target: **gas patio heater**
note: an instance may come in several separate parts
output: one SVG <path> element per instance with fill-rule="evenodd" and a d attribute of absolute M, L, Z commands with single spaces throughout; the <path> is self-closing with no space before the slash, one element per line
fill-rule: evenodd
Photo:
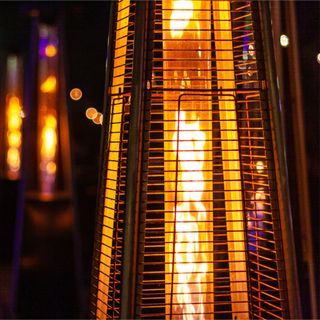
<path fill-rule="evenodd" d="M 25 103 L 30 109 L 26 114 L 26 120 L 29 124 L 25 140 L 28 147 L 24 155 L 26 165 L 25 176 L 24 193 L 16 226 L 12 288 L 12 300 L 17 313 L 31 318 L 52 316 L 59 317 L 74 312 L 78 296 L 70 301 L 71 294 L 79 284 L 77 292 L 80 296 L 81 285 L 78 281 L 81 267 L 78 253 L 80 249 L 78 239 L 72 182 L 72 174 L 68 111 L 65 90 L 63 32 L 58 24 L 47 24 L 41 21 L 41 17 L 34 17 L 30 42 L 31 51 L 27 69 L 28 77 L 26 85 L 27 98 Z M 48 282 L 50 278 L 50 284 L 43 290 Z M 65 285 L 61 291 L 61 283 Z"/>
<path fill-rule="evenodd" d="M 92 278 L 92 317 L 118 319 L 138 318 L 155 319 L 278 319 L 298 316 L 299 303 L 296 297 L 295 267 L 289 217 L 285 195 L 285 170 L 279 134 L 276 98 L 267 3 L 246 1 L 174 0 L 137 1 L 123 0 L 112 2 L 107 75 L 107 89 L 98 214 Z"/>

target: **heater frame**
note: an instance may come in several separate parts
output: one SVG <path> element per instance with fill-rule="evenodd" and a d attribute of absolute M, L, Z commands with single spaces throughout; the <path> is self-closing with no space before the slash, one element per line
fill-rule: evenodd
<path fill-rule="evenodd" d="M 287 160 L 285 148 L 283 139 L 284 135 L 284 129 L 281 120 L 281 111 L 279 92 L 277 86 L 277 82 L 274 47 L 273 44 L 273 32 L 271 24 L 271 17 L 269 1 L 257 1 L 257 7 L 260 17 L 260 26 L 263 42 L 262 46 L 265 59 L 265 74 L 268 85 L 268 97 L 270 105 L 271 120 L 272 130 L 271 129 L 275 160 L 275 172 L 278 188 L 278 198 L 281 226 L 284 261 L 287 261 L 285 270 L 287 282 L 288 302 L 289 305 L 287 317 L 296 318 L 301 318 L 302 313 L 301 308 L 300 293 L 300 289 L 297 276 L 297 262 L 294 238 L 293 235 L 294 234 L 290 202 L 290 195 L 288 181 Z"/>
<path fill-rule="evenodd" d="M 142 146 L 144 126 L 142 104 L 150 90 L 143 90 L 151 85 L 146 74 L 147 66 L 146 58 L 148 53 L 146 33 L 149 29 L 148 18 L 153 12 L 153 1 L 136 1 L 136 7 L 134 61 L 132 73 L 133 85 L 131 92 L 130 127 L 128 153 L 128 159 L 137 159 L 137 161 L 128 161 L 126 192 L 126 200 L 124 228 L 124 242 L 123 249 L 120 319 L 133 318 L 136 314 L 136 307 L 139 297 L 139 289 L 135 288 L 138 281 L 140 252 L 138 246 L 143 235 L 143 230 L 139 229 L 139 209 L 142 185 L 141 180 L 141 174 L 144 165 L 143 161 Z M 268 3 L 260 2 L 251 2 L 256 9 L 252 14 L 259 12 L 256 17 L 257 24 L 260 28 L 263 42 L 261 46 L 264 53 L 265 63 L 265 68 L 264 72 L 268 86 L 268 100 L 271 123 L 271 130 L 274 159 L 275 175 L 278 187 L 278 205 L 280 209 L 281 231 L 282 242 L 284 258 L 287 263 L 283 263 L 287 287 L 283 292 L 288 292 L 288 301 L 289 307 L 284 305 L 284 315 L 288 317 L 299 318 L 300 312 L 300 304 L 298 296 L 298 285 L 296 279 L 296 267 L 289 201 L 287 195 L 287 182 L 286 161 L 283 149 L 281 122 L 277 113 L 281 112 L 278 104 L 275 72 L 273 57 L 272 38 Z M 100 257 L 102 228 L 107 175 L 106 162 L 108 158 L 107 148 L 109 141 L 109 119 L 112 108 L 111 98 L 112 74 L 112 67 L 115 33 L 112 28 L 116 20 L 117 3 L 111 2 L 110 21 L 107 51 L 107 61 L 104 106 L 104 114 L 110 115 L 103 118 L 102 135 L 100 150 L 101 158 L 97 203 L 98 209 L 92 269 L 91 301 L 92 307 L 92 317 L 96 316 L 96 306 L 99 277 L 99 266 L 96 262 Z M 119 91 L 119 98 L 125 102 L 125 96 Z M 238 88 L 234 91 L 241 92 Z M 136 190 L 130 193 L 129 190 Z"/>

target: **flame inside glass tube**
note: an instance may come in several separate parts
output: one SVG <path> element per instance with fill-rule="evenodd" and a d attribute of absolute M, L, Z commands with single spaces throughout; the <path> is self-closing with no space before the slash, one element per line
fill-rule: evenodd
<path fill-rule="evenodd" d="M 235 102 L 229 97 L 235 94 L 231 91 L 235 88 L 231 24 L 230 1 L 164 0 L 163 7 L 164 89 L 164 110 L 165 208 L 166 292 L 167 317 L 179 319 L 206 319 L 213 318 L 213 307 L 214 303 L 213 292 L 213 206 L 212 202 L 213 192 L 212 125 L 212 103 L 210 95 L 203 93 L 211 91 L 211 51 L 215 50 L 217 88 L 225 89 L 225 96 L 218 97 L 223 171 L 226 220 L 232 312 L 235 317 L 248 318 L 248 304 L 245 256 L 244 231 L 239 154 Z M 211 5 L 213 10 L 214 48 L 211 48 Z"/>
<path fill-rule="evenodd" d="M 59 82 L 59 58 L 58 35 L 57 28 L 44 24 L 39 24 L 39 49 L 38 72 L 38 150 L 39 182 L 40 194 L 45 197 L 51 198 L 58 191 L 56 180 L 58 168 L 58 161 L 60 141 L 59 140 L 59 123 L 60 119 L 59 114 L 60 104 L 59 93 L 61 89 Z"/>
<path fill-rule="evenodd" d="M 9 179 L 16 179 L 19 177 L 19 173 L 21 161 L 21 141 L 22 143 L 21 134 L 22 121 L 21 117 L 22 107 L 19 98 L 15 96 L 9 96 L 7 99 L 7 109 L 6 113 L 7 121 L 7 144 L 8 146 L 6 159 L 7 165 L 7 174 Z"/>
<path fill-rule="evenodd" d="M 212 143 L 211 135 L 212 115 L 210 111 L 211 103 L 211 97 L 197 95 L 193 89 L 211 89 L 210 64 L 211 53 L 210 14 L 210 1 L 181 1 L 163 1 L 164 88 L 169 90 L 164 91 L 164 128 L 165 190 L 165 224 L 166 278 L 166 314 L 168 319 L 204 319 L 211 316 L 213 303 L 212 290 L 213 283 L 212 210 Z"/>
<path fill-rule="evenodd" d="M 50 114 L 45 116 L 44 120 L 44 124 L 41 131 L 41 140 L 40 155 L 41 159 L 40 161 L 41 179 L 41 183 L 42 191 L 46 194 L 51 194 L 53 191 L 56 175 L 56 159 L 57 137 L 57 121 L 55 116 Z"/>

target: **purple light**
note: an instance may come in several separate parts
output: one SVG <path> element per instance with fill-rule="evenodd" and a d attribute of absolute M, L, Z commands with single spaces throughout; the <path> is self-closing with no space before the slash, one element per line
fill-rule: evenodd
<path fill-rule="evenodd" d="M 39 45 L 39 54 L 40 58 L 44 58 L 46 57 L 45 48 L 47 47 L 48 43 L 48 39 L 46 38 L 40 38 Z"/>

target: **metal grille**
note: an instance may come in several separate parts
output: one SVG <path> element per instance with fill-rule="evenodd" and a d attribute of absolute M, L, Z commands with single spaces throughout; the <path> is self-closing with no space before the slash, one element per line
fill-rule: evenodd
<path fill-rule="evenodd" d="M 252 2 L 226 1 L 157 1 L 149 1 L 145 69 L 146 81 L 144 92 L 141 179 L 139 202 L 138 251 L 134 318 L 192 319 L 283 318 L 286 313 L 286 290 L 273 152 L 270 124 L 270 118 L 257 16 Z M 115 53 L 110 99 L 110 120 L 105 163 L 108 171 L 102 173 L 106 178 L 106 191 L 100 219 L 102 233 L 98 233 L 94 267 L 93 314 L 98 318 L 120 318 L 122 254 L 123 250 L 123 228 L 125 217 L 127 166 L 127 154 L 130 111 L 130 95 L 132 88 L 132 58 L 134 54 L 134 24 L 136 2 L 119 1 L 114 41 Z M 122 53 L 122 64 L 117 61 L 117 44 L 120 38 L 127 38 L 126 48 Z M 115 76 L 115 70 L 119 64 L 122 72 Z M 117 77 L 121 77 L 120 84 L 113 84 Z M 126 19 L 126 23 L 120 26 L 120 19 Z M 119 13 L 128 8 L 124 17 Z M 116 165 L 111 168 L 113 160 Z"/>
<path fill-rule="evenodd" d="M 93 274 L 95 280 L 93 286 L 94 296 L 92 300 L 97 318 L 118 318 L 120 305 L 121 281 L 120 273 L 123 247 L 123 229 L 127 165 L 128 131 L 130 111 L 130 92 L 132 85 L 132 73 L 134 24 L 134 16 L 135 6 L 127 0 L 118 1 L 114 22 L 115 26 L 112 37 L 114 50 L 112 68 L 112 79 L 110 84 L 109 125 L 107 133 L 107 141 L 108 147 L 103 168 L 105 188 L 105 194 L 102 194 L 101 209 L 98 220 L 98 228 L 97 241 L 95 245 L 95 258 Z"/>

